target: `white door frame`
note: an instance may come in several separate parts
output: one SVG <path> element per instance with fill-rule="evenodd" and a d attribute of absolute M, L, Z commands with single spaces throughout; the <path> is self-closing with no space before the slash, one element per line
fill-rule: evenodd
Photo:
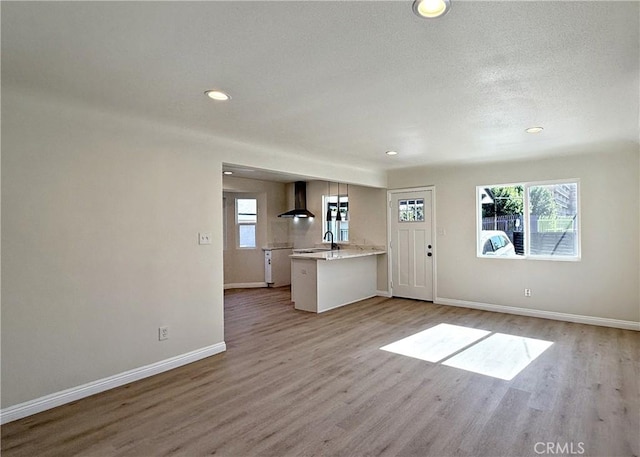
<path fill-rule="evenodd" d="M 406 188 L 400 188 L 387 190 L 387 246 L 388 252 L 387 256 L 388 260 L 388 285 L 389 297 L 393 296 L 392 284 L 393 272 L 393 265 L 391 251 L 391 218 L 396 216 L 391 213 L 391 207 L 392 195 L 396 193 L 427 191 L 432 191 L 431 219 L 432 221 L 431 232 L 433 243 L 433 268 L 432 272 L 433 290 L 433 302 L 436 303 L 437 291 L 437 254 L 438 242 L 436 236 L 436 186 L 424 186 L 426 187 Z"/>

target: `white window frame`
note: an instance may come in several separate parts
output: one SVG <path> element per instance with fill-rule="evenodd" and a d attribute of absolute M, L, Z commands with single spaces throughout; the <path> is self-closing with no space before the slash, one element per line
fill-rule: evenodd
<path fill-rule="evenodd" d="M 581 261 L 581 234 L 582 230 L 581 215 L 581 202 L 580 179 L 569 179 L 504 183 L 495 183 L 488 185 L 478 185 L 475 190 L 476 208 L 476 254 L 478 258 L 489 259 L 512 260 L 545 260 L 569 262 Z M 529 205 L 529 189 L 533 187 L 557 185 L 558 184 L 576 184 L 576 221 L 577 225 L 576 238 L 576 255 L 572 256 L 560 256 L 534 255 L 530 254 L 531 250 L 530 222 Z M 523 186 L 523 210 L 522 221 L 524 236 L 524 255 L 508 256 L 494 256 L 482 254 L 483 247 L 479 244 L 482 237 L 482 208 L 480 202 L 480 193 L 481 189 L 496 187 L 514 187 L 516 186 Z"/>
<path fill-rule="evenodd" d="M 257 244 L 258 231 L 257 233 L 258 215 L 259 211 L 258 206 L 258 199 L 254 197 L 236 197 L 234 211 L 236 227 L 236 235 L 237 239 L 236 244 L 237 249 L 249 250 L 253 250 L 257 249 Z M 239 220 L 239 208 L 238 201 L 240 200 L 254 200 L 256 204 L 255 222 L 247 222 Z M 253 246 L 241 246 L 240 243 L 241 236 L 240 235 L 240 231 L 242 226 L 254 226 L 254 241 Z"/>
<path fill-rule="evenodd" d="M 349 222 L 347 219 L 347 228 L 345 229 L 341 228 L 342 221 L 336 221 L 336 229 L 334 234 L 334 242 L 337 244 L 349 244 Z M 327 230 L 327 222 L 326 215 L 328 207 L 328 203 L 337 203 L 337 195 L 322 195 L 322 234 L 324 235 Z M 340 202 L 347 202 L 347 214 L 349 214 L 349 204 L 348 195 L 340 195 Z M 341 237 L 339 235 L 341 231 L 346 231 L 346 239 L 338 239 Z M 322 243 L 329 243 L 331 242 L 324 239 L 323 238 Z"/>
<path fill-rule="evenodd" d="M 227 197 L 223 195 L 223 250 L 227 251 L 228 239 L 228 212 L 229 210 Z"/>

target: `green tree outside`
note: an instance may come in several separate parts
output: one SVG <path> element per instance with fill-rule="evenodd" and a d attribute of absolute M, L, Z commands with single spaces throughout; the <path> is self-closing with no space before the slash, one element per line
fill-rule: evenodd
<path fill-rule="evenodd" d="M 489 189 L 493 195 L 494 203 L 492 204 L 483 204 L 482 206 L 483 218 L 488 217 L 508 215 L 522 215 L 524 210 L 524 200 L 523 198 L 524 190 L 523 186 L 511 186 L 509 187 L 493 187 Z"/>
<path fill-rule="evenodd" d="M 548 188 L 540 186 L 530 188 L 529 196 L 530 214 L 555 219 L 557 215 L 557 210 L 555 201 L 551 192 Z"/>

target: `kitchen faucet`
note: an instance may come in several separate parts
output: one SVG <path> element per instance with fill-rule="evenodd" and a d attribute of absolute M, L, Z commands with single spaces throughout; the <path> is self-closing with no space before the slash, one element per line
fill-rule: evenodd
<path fill-rule="evenodd" d="M 323 239 L 331 242 L 331 250 L 333 250 L 340 249 L 340 248 L 334 241 L 334 236 L 332 232 L 332 231 L 329 230 L 324 234 Z"/>

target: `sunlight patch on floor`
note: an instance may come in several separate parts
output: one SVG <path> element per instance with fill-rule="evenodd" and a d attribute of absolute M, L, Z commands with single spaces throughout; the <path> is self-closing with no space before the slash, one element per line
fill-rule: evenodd
<path fill-rule="evenodd" d="M 382 350 L 418 359 L 468 371 L 505 380 L 511 380 L 554 343 L 553 342 L 500 333 L 494 333 L 484 330 L 442 323 L 435 326 L 402 339 L 380 348 Z"/>
<path fill-rule="evenodd" d="M 437 362 L 446 358 L 465 347 L 484 337 L 491 333 L 488 331 L 443 323 L 380 348 L 381 349 L 390 352 L 411 357 L 430 362 Z"/>
<path fill-rule="evenodd" d="M 444 362 L 443 365 L 461 369 L 506 380 L 511 380 L 542 353 L 553 344 L 552 342 L 506 334 L 496 333 Z"/>

